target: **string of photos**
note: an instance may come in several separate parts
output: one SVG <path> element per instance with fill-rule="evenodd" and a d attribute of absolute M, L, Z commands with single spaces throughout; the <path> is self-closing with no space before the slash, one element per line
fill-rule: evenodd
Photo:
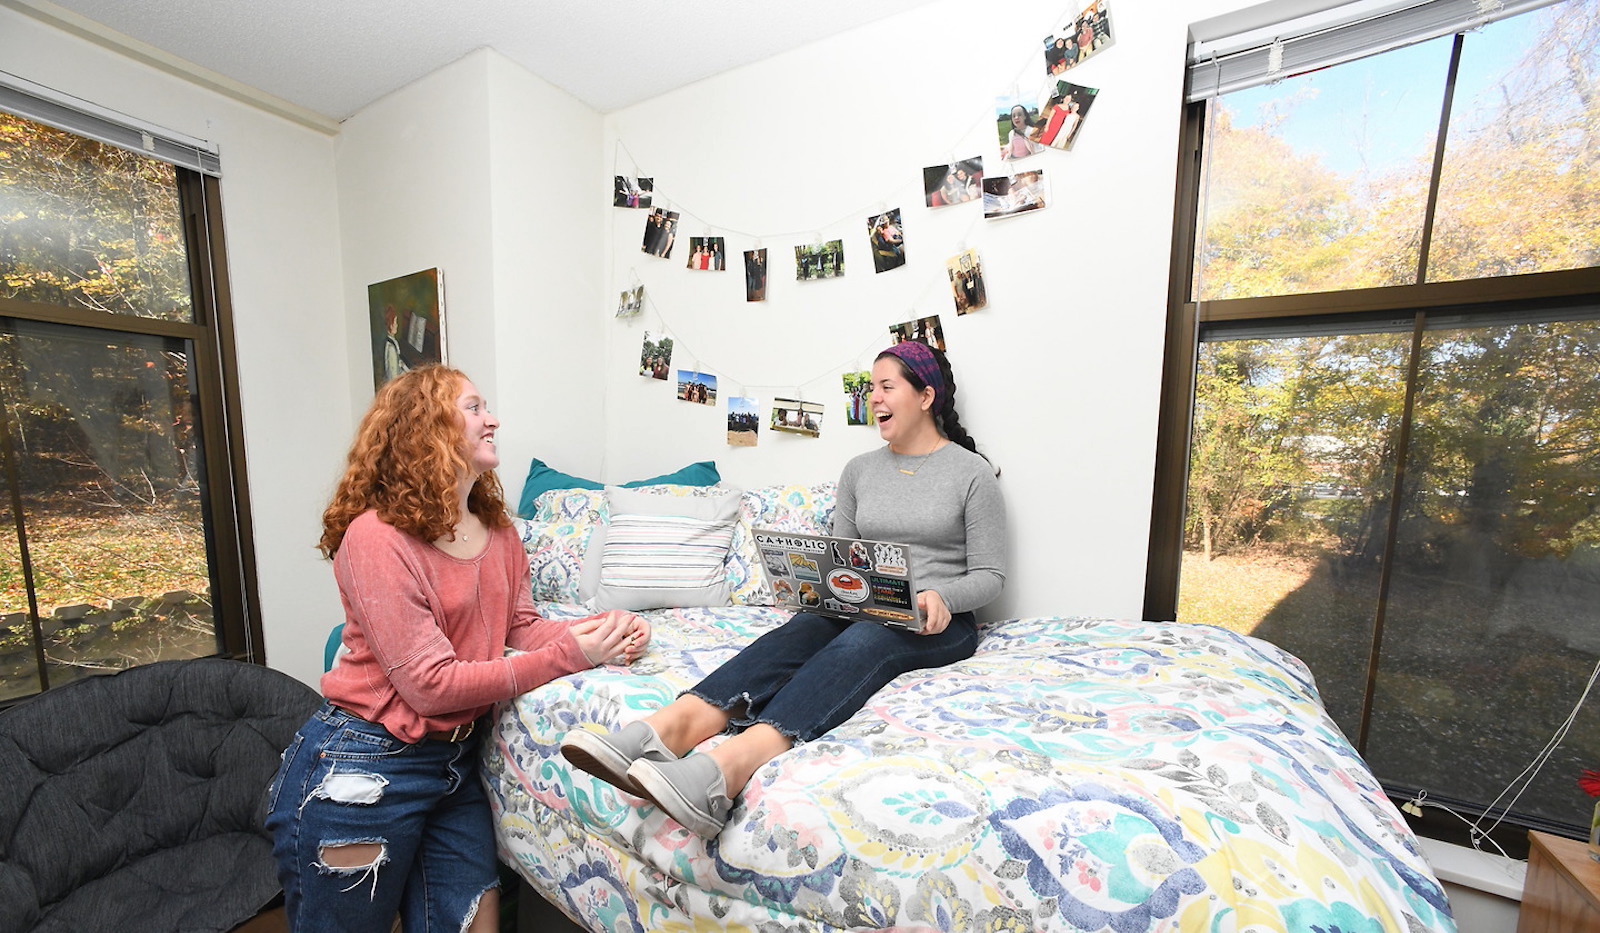
<path fill-rule="evenodd" d="M 1045 38 L 1041 52 L 1032 52 L 1009 92 L 995 96 L 994 112 L 978 122 L 995 126 L 995 156 L 1005 173 L 985 171 L 987 156 L 980 154 L 923 167 L 918 189 L 927 208 L 938 210 L 972 204 L 981 208 L 967 229 L 968 237 L 980 222 L 1010 218 L 1046 209 L 1051 199 L 1044 172 L 1035 157 L 1044 152 L 1070 150 L 1081 134 L 1100 89 L 1071 82 L 1061 75 L 1113 45 L 1107 0 L 1064 14 Z M 804 238 L 803 232 L 756 234 L 705 223 L 706 235 L 687 237 L 686 247 L 677 242 L 686 218 L 705 219 L 664 198 L 619 138 L 615 164 L 620 171 L 625 157 L 633 173 L 614 175 L 613 207 L 646 212 L 640 249 L 644 255 L 667 261 L 680 255 L 689 274 L 727 271 L 730 257 L 729 236 L 710 234 L 714 228 L 751 242 L 741 253 L 746 302 L 766 302 L 775 263 L 764 241 Z M 867 401 L 871 373 L 859 370 L 859 362 L 882 346 L 882 334 L 878 334 L 848 359 L 791 388 L 737 380 L 720 367 L 724 380 L 747 392 L 756 387 L 791 393 L 794 397 L 772 397 L 767 425 L 771 431 L 819 438 L 826 405 L 804 399 L 800 386 L 811 385 L 841 370 L 847 426 L 876 423 Z M 618 318 L 635 318 L 648 304 L 661 329 L 643 333 L 639 375 L 667 382 L 673 375 L 673 356 L 694 360 L 690 367 L 676 369 L 677 399 L 714 406 L 719 402 L 719 376 L 702 370 L 699 360 L 673 337 L 659 306 L 649 295 L 634 266 L 629 285 L 620 292 L 616 313 Z M 989 308 L 989 291 L 980 254 L 962 238 L 955 254 L 910 307 L 920 307 L 931 291 L 947 289 L 958 317 Z M 872 207 L 854 212 L 826 226 L 831 229 L 862 213 L 874 274 L 890 273 L 906 264 L 906 237 L 901 208 Z M 793 245 L 794 281 L 808 282 L 845 276 L 845 241 L 814 236 Z M 729 446 L 756 446 L 762 421 L 759 398 L 741 393 L 727 397 Z M 946 350 L 944 327 L 935 313 L 891 324 L 890 341 L 917 340 Z M 1031 94 L 1019 91 L 1031 72 L 1040 88 Z M 970 138 L 976 127 L 970 125 L 962 138 Z"/>

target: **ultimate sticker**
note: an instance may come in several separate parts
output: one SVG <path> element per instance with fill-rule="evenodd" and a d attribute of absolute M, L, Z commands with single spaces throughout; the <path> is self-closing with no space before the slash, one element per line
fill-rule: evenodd
<path fill-rule="evenodd" d="M 909 584 L 906 580 L 882 577 L 874 575 L 870 577 L 871 595 L 878 604 L 908 610 L 913 608 Z"/>

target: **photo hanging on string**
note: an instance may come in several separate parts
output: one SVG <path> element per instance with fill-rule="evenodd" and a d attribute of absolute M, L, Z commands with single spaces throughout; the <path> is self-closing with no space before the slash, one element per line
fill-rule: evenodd
<path fill-rule="evenodd" d="M 717 400 L 717 379 L 715 375 L 687 370 L 677 370 L 677 397 L 681 400 L 706 405 L 715 405 Z"/>
<path fill-rule="evenodd" d="M 869 241 L 876 273 L 882 273 L 905 265 L 904 235 L 900 209 L 896 208 L 868 218 L 867 223 Z"/>
<path fill-rule="evenodd" d="M 746 302 L 765 301 L 767 284 L 767 249 L 761 248 L 743 252 L 746 283 Z"/>
<path fill-rule="evenodd" d="M 928 166 L 923 168 L 923 180 L 926 204 L 930 209 L 978 200 L 981 196 L 981 182 L 984 175 L 981 155 L 946 165 Z"/>
<path fill-rule="evenodd" d="M 1107 0 L 1098 0 L 1075 16 L 1069 18 L 1044 39 L 1045 72 L 1052 77 L 1060 75 L 1113 44 Z"/>
<path fill-rule="evenodd" d="M 1001 218 L 1043 209 L 1047 206 L 1048 191 L 1042 170 L 1031 170 L 1011 176 L 988 177 L 984 181 L 984 217 L 990 219 Z"/>
<path fill-rule="evenodd" d="M 644 335 L 641 354 L 640 375 L 664 381 L 668 379 L 673 346 L 673 341 L 671 337 L 663 335 L 657 340 L 652 340 L 648 330 Z"/>
<path fill-rule="evenodd" d="M 633 288 L 623 290 L 620 294 L 616 317 L 632 317 L 641 311 L 644 293 L 644 287 L 641 283 Z"/>
<path fill-rule="evenodd" d="M 1040 112 L 1044 125 L 1039 134 L 1039 142 L 1048 147 L 1063 150 L 1070 150 L 1087 119 L 1090 107 L 1097 97 L 1098 89 L 1062 80 L 1053 82 L 1045 89 L 1041 102 Z"/>
<path fill-rule="evenodd" d="M 650 209 L 653 193 L 653 178 L 633 178 L 619 175 L 615 177 L 613 206 L 634 209 Z"/>
<path fill-rule="evenodd" d="M 996 97 L 996 125 L 1000 150 L 1000 158 L 1004 161 L 1017 161 L 1044 151 L 1046 147 L 1037 138 L 1043 128 L 1036 100 L 1027 98 L 1015 93 Z"/>
<path fill-rule="evenodd" d="M 679 216 L 677 212 L 667 211 L 660 208 L 653 208 L 646 222 L 641 251 L 653 256 L 669 258 L 675 239 Z"/>
<path fill-rule="evenodd" d="M 893 344 L 913 340 L 943 350 L 947 350 L 940 320 L 937 314 L 893 325 L 889 329 Z"/>
<path fill-rule="evenodd" d="M 960 316 L 987 307 L 987 297 L 981 261 L 977 250 L 969 249 L 948 260 L 947 266 L 956 312 Z"/>
<path fill-rule="evenodd" d="M 771 412 L 770 426 L 772 430 L 787 433 L 798 434 L 814 438 L 819 437 L 824 409 L 823 404 L 791 399 L 775 398 Z"/>
<path fill-rule="evenodd" d="M 844 257 L 842 240 L 833 240 L 823 243 L 795 247 L 797 281 L 806 281 L 840 277 L 844 275 Z"/>
<path fill-rule="evenodd" d="M 725 271 L 725 242 L 723 237 L 707 237 L 691 237 L 689 241 L 690 245 L 687 268 L 700 271 Z"/>
<path fill-rule="evenodd" d="M 729 446 L 740 447 L 753 447 L 757 445 L 760 422 L 760 410 L 759 399 L 754 397 L 728 397 L 728 413 L 727 442 Z"/>
<path fill-rule="evenodd" d="M 872 425 L 876 423 L 875 414 L 870 406 L 871 384 L 871 373 L 866 371 L 844 373 L 842 377 L 843 388 L 848 400 L 846 408 L 847 425 Z"/>

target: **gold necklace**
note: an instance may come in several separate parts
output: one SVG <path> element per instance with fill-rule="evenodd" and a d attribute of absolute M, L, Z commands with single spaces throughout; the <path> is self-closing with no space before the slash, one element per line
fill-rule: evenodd
<path fill-rule="evenodd" d="M 916 475 L 918 471 L 927 460 L 938 448 L 937 447 L 916 459 L 916 469 L 907 469 L 903 466 L 898 466 L 903 460 L 902 455 L 895 453 L 898 472 L 910 476 Z"/>

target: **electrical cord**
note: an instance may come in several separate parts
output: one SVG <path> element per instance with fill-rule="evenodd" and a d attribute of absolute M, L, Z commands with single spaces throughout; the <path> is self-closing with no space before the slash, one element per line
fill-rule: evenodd
<path fill-rule="evenodd" d="M 1482 851 L 1481 842 L 1488 841 L 1503 856 L 1509 857 L 1504 850 L 1488 835 L 1498 828 L 1536 778 L 1565 739 L 1595 685 L 1600 679 L 1600 662 L 1598 660 L 1570 714 L 1557 728 L 1549 740 L 1530 762 L 1497 796 L 1476 820 L 1469 820 L 1449 807 L 1427 800 L 1427 790 L 1419 790 L 1415 796 L 1401 805 L 1400 810 L 1417 818 L 1423 815 L 1422 806 L 1431 807 L 1445 811 L 1465 823 L 1469 829 L 1469 840 L 1475 850 Z M 1516 792 L 1486 829 L 1483 824 L 1514 788 Z"/>

